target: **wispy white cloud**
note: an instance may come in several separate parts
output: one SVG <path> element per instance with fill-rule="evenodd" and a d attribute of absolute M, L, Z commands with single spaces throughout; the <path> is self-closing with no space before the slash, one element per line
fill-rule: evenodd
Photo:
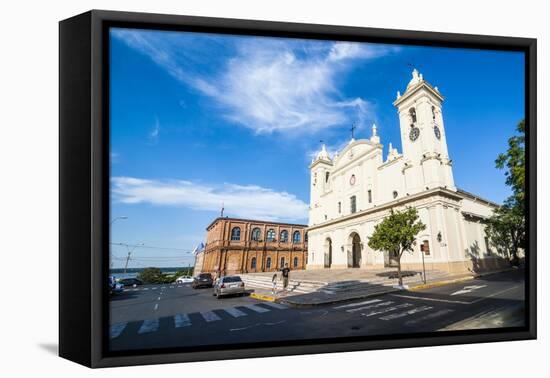
<path fill-rule="evenodd" d="M 160 136 L 160 123 L 158 119 L 158 117 L 155 121 L 155 123 L 152 129 L 149 133 L 148 136 L 149 142 L 152 144 L 156 144 L 159 142 Z"/>
<path fill-rule="evenodd" d="M 196 39 L 176 33 L 145 32 L 120 29 L 113 33 L 115 37 L 124 40 L 128 45 L 146 55 L 175 78 L 214 100 L 226 118 L 258 133 L 267 133 L 291 130 L 295 132 L 315 132 L 333 126 L 374 119 L 373 106 L 364 98 L 348 98 L 341 92 L 340 87 L 353 65 L 352 61 L 361 59 L 363 64 L 370 60 L 397 52 L 397 48 L 385 45 L 346 42 L 324 43 L 316 41 L 307 41 L 258 38 L 246 38 L 233 40 L 231 54 L 221 54 L 218 61 L 212 62 L 218 56 L 211 51 L 222 50 L 220 39 L 206 38 L 201 50 Z"/>
<path fill-rule="evenodd" d="M 308 205 L 294 195 L 283 191 L 277 191 L 255 185 L 240 185 L 227 183 L 217 186 L 183 180 L 153 180 L 130 177 L 113 177 L 111 181 L 111 190 L 115 201 L 127 204 L 135 204 L 146 203 L 161 206 L 180 206 L 195 210 L 211 211 L 218 212 L 222 203 L 224 203 L 226 214 L 239 217 L 254 218 L 277 221 L 283 220 L 288 221 L 295 221 L 307 219 Z"/>

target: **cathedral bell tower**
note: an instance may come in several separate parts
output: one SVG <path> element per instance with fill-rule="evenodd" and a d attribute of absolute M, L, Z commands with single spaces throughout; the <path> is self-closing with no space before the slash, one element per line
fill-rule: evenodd
<path fill-rule="evenodd" d="M 310 225 L 321 223 L 324 219 L 327 209 L 323 209 L 320 200 L 322 195 L 330 190 L 331 180 L 330 174 L 331 174 L 333 166 L 333 162 L 324 144 L 323 143 L 321 150 L 312 161 L 310 168 L 311 177 L 310 190 L 310 198 L 309 221 Z"/>
<path fill-rule="evenodd" d="M 444 187 L 456 191 L 452 171 L 452 162 L 449 158 L 442 112 L 443 97 L 437 88 L 432 86 L 424 80 L 422 75 L 415 68 L 412 73 L 412 78 L 403 94 L 397 93 L 397 98 L 394 102 L 399 115 L 404 162 L 403 172 L 407 191 L 411 194 L 438 187 Z"/>

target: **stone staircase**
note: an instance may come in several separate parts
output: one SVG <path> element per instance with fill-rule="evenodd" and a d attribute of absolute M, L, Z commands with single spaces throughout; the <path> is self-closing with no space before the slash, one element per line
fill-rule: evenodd
<path fill-rule="evenodd" d="M 318 292 L 323 292 L 327 294 L 335 294 L 344 292 L 366 290 L 375 286 L 393 286 L 398 284 L 397 278 L 389 278 L 386 276 L 372 275 L 371 277 L 355 280 L 349 280 L 329 282 L 317 281 L 298 279 L 290 279 L 288 289 L 289 293 L 304 294 Z M 267 290 L 271 290 L 272 286 L 272 275 L 261 274 L 246 274 L 240 275 L 241 279 L 245 282 L 246 287 Z M 422 283 L 422 275 L 415 272 L 415 274 L 406 276 L 403 279 L 404 285 L 409 285 Z M 428 281 L 444 279 L 450 275 L 447 272 L 430 270 L 427 275 Z M 282 282 L 278 278 L 277 283 L 277 290 L 282 290 Z"/>
<path fill-rule="evenodd" d="M 288 291 L 293 293 L 304 294 L 321 290 L 328 283 L 324 282 L 301 280 L 297 280 L 289 279 Z M 272 290 L 272 277 L 261 275 L 244 274 L 240 276 L 242 280 L 247 288 L 255 288 L 267 290 Z M 281 290 L 283 285 L 282 280 L 277 279 L 277 290 Z"/>

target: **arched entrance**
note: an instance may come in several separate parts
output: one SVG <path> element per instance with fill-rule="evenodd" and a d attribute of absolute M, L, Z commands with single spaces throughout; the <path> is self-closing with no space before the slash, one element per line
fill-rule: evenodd
<path fill-rule="evenodd" d="M 324 267 L 326 268 L 330 268 L 332 263 L 332 242 L 330 238 L 325 239 L 324 252 Z"/>
<path fill-rule="evenodd" d="M 359 235 L 355 232 L 349 236 L 350 244 L 349 242 L 351 248 L 348 249 L 348 267 L 357 268 L 361 267 L 361 240 Z"/>

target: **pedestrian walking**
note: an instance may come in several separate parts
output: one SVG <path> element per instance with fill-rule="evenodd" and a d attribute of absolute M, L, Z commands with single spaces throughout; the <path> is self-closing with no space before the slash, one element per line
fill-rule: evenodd
<path fill-rule="evenodd" d="M 290 270 L 288 267 L 288 263 L 286 263 L 284 268 L 281 270 L 282 274 L 283 285 L 283 289 L 286 293 L 289 280 L 289 274 Z"/>
<path fill-rule="evenodd" d="M 277 279 L 277 274 L 275 273 L 272 278 L 272 294 L 274 295 L 276 293 Z"/>

